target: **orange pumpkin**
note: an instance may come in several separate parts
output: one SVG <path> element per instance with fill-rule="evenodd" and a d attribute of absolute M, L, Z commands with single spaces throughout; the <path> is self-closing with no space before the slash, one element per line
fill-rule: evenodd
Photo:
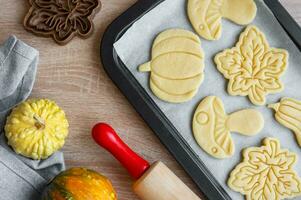
<path fill-rule="evenodd" d="M 88 169 L 82 168 L 72 168 L 59 174 L 48 186 L 43 194 L 42 200 L 117 200 L 116 193 L 109 180 L 105 177 L 94 171 Z"/>

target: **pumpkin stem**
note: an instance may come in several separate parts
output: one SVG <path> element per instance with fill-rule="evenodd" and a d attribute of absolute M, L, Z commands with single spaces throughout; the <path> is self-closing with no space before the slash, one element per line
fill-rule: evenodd
<path fill-rule="evenodd" d="M 280 103 L 275 103 L 277 104 L 272 104 L 268 105 L 268 108 L 274 109 L 277 113 L 278 109 L 279 111 Z"/>
<path fill-rule="evenodd" d="M 33 117 L 36 121 L 35 125 L 37 129 L 44 129 L 45 127 L 45 122 L 42 118 L 35 114 L 34 115 Z"/>
<path fill-rule="evenodd" d="M 142 72 L 146 72 L 151 71 L 151 62 L 146 62 L 148 63 L 145 63 L 139 66 L 139 71 Z"/>

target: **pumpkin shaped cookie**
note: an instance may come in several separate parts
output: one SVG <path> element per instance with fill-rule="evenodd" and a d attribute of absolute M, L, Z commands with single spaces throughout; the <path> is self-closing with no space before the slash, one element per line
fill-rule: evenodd
<path fill-rule="evenodd" d="M 252 0 L 188 0 L 188 16 L 192 25 L 198 34 L 204 38 L 208 40 L 216 40 L 221 37 L 222 27 L 221 20 L 223 17 L 228 19 L 240 25 L 245 25 L 251 23 L 255 17 L 257 12 L 257 8 L 255 2 Z"/>
<path fill-rule="evenodd" d="M 198 89 L 202 82 L 204 77 L 203 73 L 204 67 L 204 54 L 201 48 L 201 42 L 197 35 L 189 31 L 178 29 L 172 29 L 165 31 L 158 35 L 153 44 L 152 51 L 152 60 L 139 66 L 139 71 L 144 72 L 151 71 L 150 82 L 150 88 L 157 97 L 168 102 L 177 103 L 188 101 L 197 93 Z"/>
<path fill-rule="evenodd" d="M 251 136 L 255 135 L 261 131 L 264 125 L 264 120 L 262 114 L 256 110 L 252 109 L 241 110 L 228 115 L 226 114 L 224 108 L 222 101 L 217 97 L 213 96 L 209 96 L 202 100 L 195 112 L 192 123 L 194 136 L 198 144 L 209 154 L 216 158 L 221 158 L 219 159 L 230 157 L 234 154 L 235 146 L 231 136 L 230 132 L 234 132 L 242 134 L 242 135 Z"/>

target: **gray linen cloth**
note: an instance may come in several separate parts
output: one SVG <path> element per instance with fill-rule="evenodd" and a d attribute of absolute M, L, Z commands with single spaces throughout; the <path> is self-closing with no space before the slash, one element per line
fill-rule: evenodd
<path fill-rule="evenodd" d="M 56 175 L 61 171 L 65 169 L 63 154 L 60 151 L 45 160 L 32 160 L 16 154 L 14 152 L 7 144 L 6 138 L 4 135 L 3 130 L 6 118 L 12 108 L 21 102 L 27 99 L 31 92 L 34 83 L 37 67 L 39 54 L 37 50 L 25 44 L 14 36 L 10 36 L 0 47 L 0 133 L 2 132 L 0 139 L 0 200 L 39 200 L 42 192 L 47 183 Z"/>

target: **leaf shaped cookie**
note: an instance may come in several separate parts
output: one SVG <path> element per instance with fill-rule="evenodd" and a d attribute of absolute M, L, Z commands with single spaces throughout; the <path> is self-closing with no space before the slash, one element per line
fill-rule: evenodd
<path fill-rule="evenodd" d="M 216 40 L 220 38 L 222 30 L 221 20 L 223 17 L 228 19 L 238 24 L 243 25 L 248 24 L 252 22 L 256 15 L 257 9 L 256 5 L 253 0 L 188 0 L 188 16 L 192 25 L 198 34 L 208 40 Z"/>
<path fill-rule="evenodd" d="M 197 92 L 199 87 L 203 81 L 204 77 L 203 71 L 204 69 L 204 54 L 201 46 L 201 42 L 197 35 L 189 31 L 181 29 L 169 29 L 159 34 L 153 43 L 152 52 L 152 60 L 139 66 L 139 72 L 151 72 L 150 81 L 150 88 L 157 97 L 165 101 L 175 103 L 179 103 L 187 101 L 194 97 Z"/>
<path fill-rule="evenodd" d="M 75 35 L 77 35 L 83 38 L 87 38 L 91 34 L 93 30 L 93 25 L 92 20 L 95 14 L 100 8 L 101 5 L 100 0 L 66 0 L 62 1 L 56 0 L 29 0 L 31 7 L 24 19 L 24 25 L 25 29 L 39 35 L 47 37 L 52 37 L 59 44 L 63 45 L 70 41 Z"/>
<path fill-rule="evenodd" d="M 234 154 L 235 146 L 231 136 L 231 131 L 239 133 L 243 135 L 250 136 L 254 135 L 260 132 L 264 124 L 264 120 L 260 112 L 253 109 L 248 109 L 235 112 L 229 115 L 226 114 L 224 108 L 222 101 L 217 97 L 213 96 L 209 96 L 202 100 L 195 112 L 192 123 L 194 136 L 198 144 L 209 154 L 216 158 L 225 158 L 230 157 Z"/>
<path fill-rule="evenodd" d="M 232 171 L 228 180 L 228 186 L 235 191 L 245 194 L 246 200 L 278 200 L 295 197 L 301 195 L 301 179 L 293 169 L 294 164 L 297 162 L 297 155 L 285 149 L 281 149 L 279 140 L 272 138 L 266 138 L 263 142 L 263 146 L 259 147 L 250 147 L 243 151 L 243 161 Z"/>
<path fill-rule="evenodd" d="M 276 93 L 283 90 L 283 85 L 280 80 L 288 65 L 288 52 L 283 49 L 270 48 L 263 33 L 255 26 L 248 26 L 244 32 L 240 36 L 238 43 L 231 49 L 227 49 L 215 56 L 215 62 L 219 71 L 223 74 L 226 79 L 229 79 L 228 88 L 228 94 L 235 96 L 248 96 L 251 102 L 256 105 L 264 105 L 266 101 L 266 95 L 272 93 Z"/>

